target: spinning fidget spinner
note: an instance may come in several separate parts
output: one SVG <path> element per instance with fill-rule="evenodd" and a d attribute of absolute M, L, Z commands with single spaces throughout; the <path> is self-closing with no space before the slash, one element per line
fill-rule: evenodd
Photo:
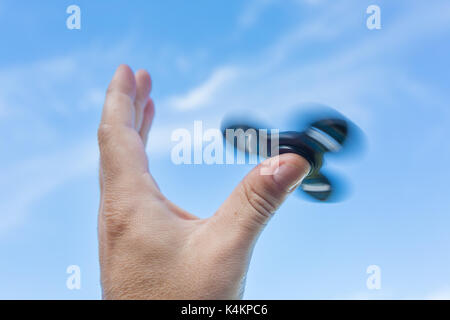
<path fill-rule="evenodd" d="M 354 134 L 349 134 L 357 128 L 351 121 L 334 111 L 331 116 L 325 113 L 320 116 L 316 115 L 314 119 L 308 123 L 306 129 L 302 131 L 285 131 L 279 133 L 278 154 L 291 153 L 295 153 L 306 159 L 309 163 L 311 168 L 309 173 L 304 179 L 298 190 L 307 194 L 314 199 L 323 202 L 329 202 L 336 201 L 337 196 L 343 188 L 341 181 L 343 179 L 332 178 L 330 174 L 325 174 L 322 169 L 324 162 L 324 156 L 328 153 L 341 153 L 342 149 L 346 148 Z M 251 131 L 256 133 L 256 141 L 260 141 L 259 137 L 263 132 L 267 138 L 267 156 L 270 157 L 270 145 L 271 134 L 267 127 L 253 125 L 246 123 L 225 120 L 222 124 L 222 131 L 228 143 L 231 143 L 239 150 L 249 154 L 256 154 L 261 147 L 254 148 L 255 144 L 247 143 L 235 143 L 237 139 L 235 135 L 231 137 L 226 135 L 226 129 L 236 130 L 241 129 L 245 132 L 249 129 L 255 129 Z"/>

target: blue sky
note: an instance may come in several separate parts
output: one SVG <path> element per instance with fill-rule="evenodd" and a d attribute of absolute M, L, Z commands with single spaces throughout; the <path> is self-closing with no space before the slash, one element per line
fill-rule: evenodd
<path fill-rule="evenodd" d="M 333 164 L 333 169 L 350 180 L 353 192 L 345 202 L 332 204 L 311 203 L 297 197 L 290 198 L 272 220 L 258 242 L 250 268 L 245 298 L 400 299 L 450 298 L 450 178 L 448 137 L 450 133 L 450 3 L 446 1 L 317 0 L 183 1 L 52 1 L 40 2 L 0 0 L 0 148 L 0 298 L 65 299 L 100 298 L 96 229 L 98 198 L 96 129 L 100 116 L 104 91 L 116 67 L 121 63 L 129 63 L 134 69 L 145 68 L 152 74 L 156 116 L 148 148 L 151 170 L 163 192 L 174 202 L 200 217 L 210 217 L 250 168 L 244 165 L 174 165 L 170 159 L 170 133 L 177 128 L 193 129 L 193 120 L 202 120 L 207 128 L 219 127 L 223 115 L 234 112 L 251 113 L 282 129 L 299 103 L 316 102 L 332 106 L 357 123 L 367 135 L 366 153 L 357 159 Z M 382 273 L 382 290 L 367 290 L 366 267 L 378 264 Z M 68 30 L 66 8 L 72 4 L 80 6 L 82 14 L 82 30 Z M 372 4 L 380 5 L 382 30 L 368 30 L 366 8 Z M 68 290 L 66 268 L 74 264 L 81 267 L 81 290 Z"/>

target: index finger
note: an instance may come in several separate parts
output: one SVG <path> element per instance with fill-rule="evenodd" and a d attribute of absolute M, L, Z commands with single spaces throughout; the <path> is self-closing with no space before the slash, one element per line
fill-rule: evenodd
<path fill-rule="evenodd" d="M 114 126 L 124 126 L 134 128 L 135 112 L 134 103 L 136 96 L 136 81 L 133 72 L 129 66 L 125 65 L 120 65 L 117 69 L 108 87 L 102 114 L 101 124 L 106 124 Z"/>

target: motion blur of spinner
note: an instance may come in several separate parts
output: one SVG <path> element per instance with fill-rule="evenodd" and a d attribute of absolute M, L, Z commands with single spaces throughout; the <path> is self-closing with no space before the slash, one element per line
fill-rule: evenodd
<path fill-rule="evenodd" d="M 332 173 L 326 173 L 326 169 L 322 170 L 325 154 L 329 153 L 340 154 L 355 154 L 362 149 L 363 133 L 357 126 L 334 109 L 318 104 L 298 105 L 291 109 L 298 110 L 304 110 L 303 113 L 297 114 L 293 119 L 298 119 L 298 123 L 294 124 L 298 131 L 280 131 L 277 146 L 277 154 L 290 153 L 298 154 L 307 160 L 312 168 L 301 184 L 299 190 L 309 195 L 312 199 L 323 202 L 329 202 L 342 201 L 345 197 L 345 182 L 343 178 L 334 177 Z M 260 124 L 228 115 L 222 123 L 222 131 L 226 139 L 239 150 L 246 153 L 261 154 L 261 141 L 267 141 L 267 157 L 272 156 L 271 133 L 270 126 Z M 226 134 L 227 129 L 237 130 L 242 129 L 241 134 L 246 135 L 242 143 L 235 134 L 231 136 Z M 265 135 L 264 139 L 260 139 L 261 134 Z M 255 142 L 253 146 L 251 139 Z"/>

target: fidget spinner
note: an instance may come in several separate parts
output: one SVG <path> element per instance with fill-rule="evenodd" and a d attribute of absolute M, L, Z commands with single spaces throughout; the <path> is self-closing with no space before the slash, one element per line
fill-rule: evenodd
<path fill-rule="evenodd" d="M 329 112 L 316 113 L 312 119 L 307 124 L 305 129 L 301 131 L 289 131 L 279 132 L 278 139 L 278 154 L 291 153 L 295 153 L 306 159 L 309 163 L 311 168 L 309 173 L 304 179 L 298 190 L 307 194 L 313 199 L 323 202 L 329 202 L 338 201 L 344 187 L 341 179 L 333 178 L 333 174 L 325 173 L 322 169 L 324 162 L 324 156 L 333 153 L 342 153 L 345 148 L 351 143 L 351 139 L 355 136 L 356 127 L 353 123 L 337 112 L 333 111 L 331 116 Z M 267 126 L 256 125 L 241 121 L 224 120 L 222 123 L 222 131 L 227 142 L 233 144 L 236 149 L 249 154 L 255 154 L 259 152 L 261 146 L 255 147 L 255 143 L 236 143 L 237 139 L 235 135 L 231 137 L 226 135 L 226 129 L 236 130 L 241 129 L 245 132 L 249 129 L 253 129 L 256 134 L 257 141 L 260 142 L 259 135 L 264 134 L 268 142 L 267 153 L 267 157 L 271 156 L 270 152 L 271 148 L 271 133 Z M 327 107 L 327 111 L 333 110 Z"/>

